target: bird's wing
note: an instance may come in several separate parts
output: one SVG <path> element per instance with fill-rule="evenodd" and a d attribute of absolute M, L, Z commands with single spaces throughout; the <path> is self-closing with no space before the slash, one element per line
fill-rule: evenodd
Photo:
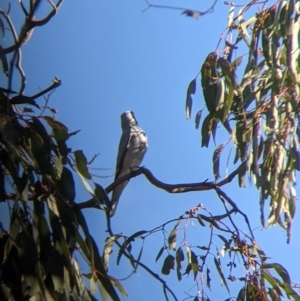
<path fill-rule="evenodd" d="M 122 167 L 127 150 L 130 143 L 130 140 L 132 136 L 132 134 L 131 130 L 127 130 L 123 132 L 123 133 L 120 140 L 118 153 L 117 160 L 115 177 L 115 181 L 117 179 L 122 169 Z"/>

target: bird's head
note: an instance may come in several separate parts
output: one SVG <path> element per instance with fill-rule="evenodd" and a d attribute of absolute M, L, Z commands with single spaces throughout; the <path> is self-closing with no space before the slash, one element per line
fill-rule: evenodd
<path fill-rule="evenodd" d="M 121 118 L 121 122 L 122 128 L 124 128 L 131 125 L 131 126 L 134 125 L 138 125 L 138 123 L 133 112 L 131 111 L 127 111 L 123 113 L 122 112 Z"/>

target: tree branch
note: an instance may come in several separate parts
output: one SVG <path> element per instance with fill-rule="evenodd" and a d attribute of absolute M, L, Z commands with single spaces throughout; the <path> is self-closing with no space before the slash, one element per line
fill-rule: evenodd
<path fill-rule="evenodd" d="M 39 97 L 56 88 L 60 86 L 61 84 L 61 80 L 56 77 L 53 79 L 53 83 L 47 88 L 32 96 L 30 97 L 33 99 L 35 99 Z"/>
<path fill-rule="evenodd" d="M 141 174 L 144 174 L 145 176 L 151 184 L 170 193 L 184 193 L 194 191 L 203 191 L 212 190 L 217 187 L 215 186 L 220 187 L 232 181 L 235 176 L 241 171 L 245 169 L 247 165 L 244 161 L 240 166 L 227 177 L 223 180 L 217 183 L 215 182 L 203 182 L 183 184 L 168 184 L 161 181 L 156 178 L 150 170 L 144 167 L 140 167 L 139 169 L 133 170 L 129 173 L 118 179 L 107 187 L 105 190 L 107 194 L 111 192 L 114 188 L 123 182 L 128 180 Z M 89 200 L 76 205 L 81 209 L 90 208 L 95 208 L 100 209 L 97 202 L 93 198 Z"/>
<path fill-rule="evenodd" d="M 194 10 L 186 8 L 180 7 L 171 6 L 165 5 L 159 5 L 150 3 L 148 0 L 145 0 L 148 6 L 147 8 L 142 11 L 144 12 L 150 8 L 152 7 L 157 8 L 170 9 L 181 10 L 183 14 L 187 14 L 187 16 L 191 16 L 194 14 L 198 15 L 197 16 L 197 18 L 206 14 L 209 13 L 213 12 L 215 6 L 218 0 L 215 0 L 211 6 L 205 11 Z"/>

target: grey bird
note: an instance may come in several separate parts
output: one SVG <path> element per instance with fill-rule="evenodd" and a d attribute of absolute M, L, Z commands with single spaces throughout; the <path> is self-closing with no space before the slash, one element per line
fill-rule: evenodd
<path fill-rule="evenodd" d="M 121 177 L 129 173 L 140 165 L 143 159 L 148 147 L 148 139 L 146 134 L 138 125 L 138 123 L 132 111 L 125 111 L 121 116 L 122 135 L 120 140 L 118 153 L 116 166 L 115 181 Z M 129 180 L 118 185 L 113 191 L 111 202 L 111 207 L 109 212 L 110 218 L 114 215 L 121 195 Z"/>

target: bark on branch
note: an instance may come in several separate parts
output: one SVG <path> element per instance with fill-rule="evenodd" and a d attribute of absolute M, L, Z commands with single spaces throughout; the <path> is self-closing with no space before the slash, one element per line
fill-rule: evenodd
<path fill-rule="evenodd" d="M 120 178 L 107 187 L 105 190 L 107 194 L 111 192 L 114 188 L 123 182 L 139 175 L 142 174 L 147 178 L 149 182 L 158 188 L 162 189 L 170 193 L 184 193 L 194 191 L 201 191 L 214 190 L 218 187 L 220 187 L 232 181 L 232 180 L 239 172 L 244 171 L 247 167 L 246 163 L 242 163 L 240 166 L 227 177 L 221 181 L 217 182 L 213 181 L 211 182 L 203 181 L 205 182 L 192 183 L 170 184 L 165 183 L 157 179 L 150 170 L 144 167 L 140 167 L 138 170 L 133 170 L 129 173 Z M 77 204 L 79 209 L 91 208 L 95 208 L 100 209 L 98 204 L 94 198 L 91 198 L 90 200 Z"/>

